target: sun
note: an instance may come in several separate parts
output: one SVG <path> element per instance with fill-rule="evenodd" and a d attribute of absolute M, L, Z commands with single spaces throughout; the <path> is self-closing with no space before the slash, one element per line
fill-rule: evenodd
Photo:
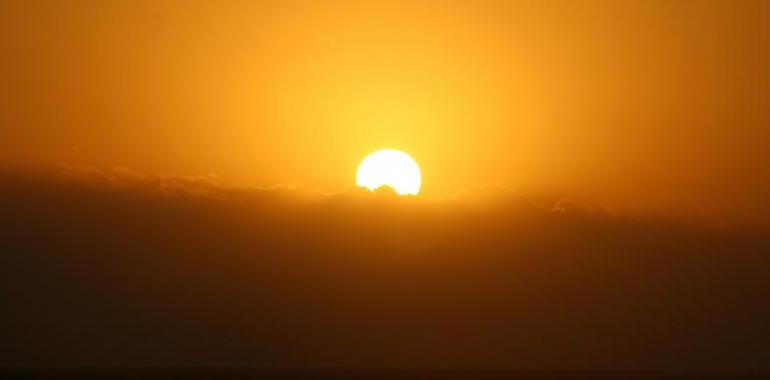
<path fill-rule="evenodd" d="M 356 184 L 373 191 L 382 186 L 387 185 L 394 189 L 397 194 L 402 195 L 417 195 L 420 189 L 421 183 L 421 171 L 414 159 L 406 153 L 398 150 L 388 149 L 382 149 L 374 152 L 368 155 L 359 165 L 356 176 Z"/>

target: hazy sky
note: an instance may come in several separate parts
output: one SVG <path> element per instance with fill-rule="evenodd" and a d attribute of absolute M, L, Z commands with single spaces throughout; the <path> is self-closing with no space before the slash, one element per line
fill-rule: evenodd
<path fill-rule="evenodd" d="M 291 184 L 336 191 L 353 185 L 356 166 L 367 153 L 381 147 L 404 149 L 418 161 L 423 171 L 423 194 L 441 194 L 497 183 L 528 193 L 554 193 L 608 206 L 653 211 L 677 209 L 727 220 L 766 221 L 770 205 L 770 3 L 761 1 L 513 1 L 421 2 L 417 1 L 347 2 L 279 1 L 0 1 L 0 154 L 9 162 L 129 167 L 140 172 L 186 175 L 216 173 L 225 181 L 249 185 Z"/>
<path fill-rule="evenodd" d="M 0 365 L 25 366 L 197 366 L 214 365 L 438 368 L 636 369 L 769 371 L 770 165 L 770 1 L 338 1 L 0 1 L 0 286 Z M 422 166 L 421 197 L 405 197 L 353 188 L 357 164 L 379 147 L 405 150 Z"/>

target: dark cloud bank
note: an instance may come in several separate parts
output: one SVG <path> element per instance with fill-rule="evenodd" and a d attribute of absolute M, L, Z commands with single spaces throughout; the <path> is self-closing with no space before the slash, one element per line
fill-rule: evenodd
<path fill-rule="evenodd" d="M 761 230 L 700 228 L 653 219 L 618 216 L 565 203 L 545 208 L 501 190 L 465 193 L 452 200 L 434 201 L 362 193 L 322 194 L 284 188 L 250 190 L 219 187 L 214 177 L 186 178 L 138 175 L 126 170 L 69 169 L 55 175 L 20 175 L 5 171 L 0 178 L 0 249 L 2 253 L 1 365 L 185 365 L 394 367 L 472 367 L 570 369 L 770 370 L 770 282 L 770 238 Z"/>

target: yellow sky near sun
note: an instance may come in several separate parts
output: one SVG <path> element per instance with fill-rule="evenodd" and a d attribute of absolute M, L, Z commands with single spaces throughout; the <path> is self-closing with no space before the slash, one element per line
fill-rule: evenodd
<path fill-rule="evenodd" d="M 683 203 L 694 209 L 706 203 L 747 213 L 766 197 L 770 118 L 764 104 L 770 91 L 769 4 L 761 1 L 380 1 L 279 1 L 5 1 L 0 6 L 1 78 L 7 90 L 0 93 L 0 152 L 22 160 L 127 166 L 144 171 L 195 174 L 214 172 L 231 181 L 247 184 L 285 183 L 337 191 L 354 184 L 356 165 L 370 152 L 384 147 L 405 150 L 417 160 L 423 172 L 423 194 L 437 194 L 497 183 L 526 191 L 545 191 L 570 194 L 617 206 L 658 207 Z"/>

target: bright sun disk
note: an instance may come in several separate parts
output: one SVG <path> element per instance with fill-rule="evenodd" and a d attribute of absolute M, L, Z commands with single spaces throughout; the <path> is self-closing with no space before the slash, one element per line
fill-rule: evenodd
<path fill-rule="evenodd" d="M 387 185 L 394 189 L 397 194 L 402 195 L 417 195 L 420 189 L 421 183 L 421 174 L 418 164 L 406 153 L 398 150 L 388 149 L 382 149 L 374 152 L 368 155 L 359 165 L 356 176 L 356 184 L 373 191 L 382 186 Z"/>

